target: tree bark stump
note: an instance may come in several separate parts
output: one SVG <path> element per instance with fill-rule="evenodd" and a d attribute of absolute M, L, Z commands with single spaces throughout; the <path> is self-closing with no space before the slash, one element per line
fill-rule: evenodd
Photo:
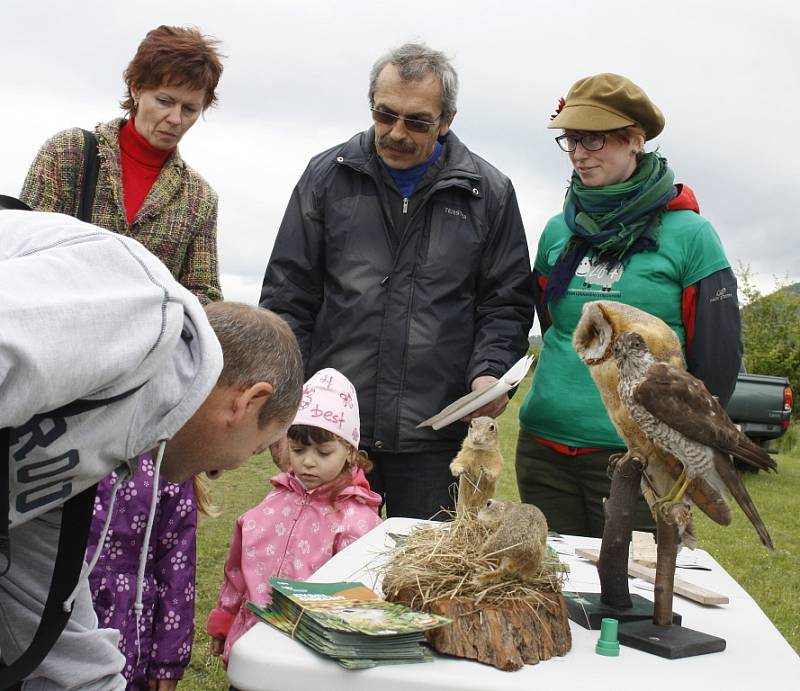
<path fill-rule="evenodd" d="M 640 491 L 641 477 L 644 464 L 640 457 L 634 452 L 629 452 L 612 461 L 609 468 L 612 480 L 609 495 L 604 504 L 605 521 L 600 554 L 597 566 L 601 587 L 601 601 L 606 605 L 618 610 L 630 609 L 632 605 L 629 588 L 627 570 L 634 515 Z"/>
<path fill-rule="evenodd" d="M 430 644 L 437 652 L 478 661 L 508 672 L 519 669 L 525 664 L 534 664 L 552 657 L 565 655 L 571 648 L 571 636 L 566 604 L 561 593 L 543 592 L 540 600 L 522 600 L 500 606 L 480 603 L 471 598 L 446 599 L 436 600 L 421 609 L 451 618 L 452 624 L 426 632 Z M 395 601 L 410 604 L 414 593 L 402 592 L 391 598 Z M 414 608 L 420 609 L 419 603 L 415 603 Z"/>

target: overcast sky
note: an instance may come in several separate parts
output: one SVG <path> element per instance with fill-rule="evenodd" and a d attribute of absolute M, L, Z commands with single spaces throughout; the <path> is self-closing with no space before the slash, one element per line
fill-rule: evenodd
<path fill-rule="evenodd" d="M 559 211 L 571 167 L 546 127 L 557 100 L 577 79 L 597 72 L 619 72 L 640 84 L 666 115 L 665 132 L 647 147 L 659 146 L 680 180 L 695 188 L 703 213 L 717 228 L 732 264 L 749 263 L 763 290 L 773 286 L 773 276 L 800 281 L 800 183 L 797 176 L 796 118 L 800 115 L 800 3 L 790 0 L 632 2 L 575 0 L 382 2 L 372 1 L 171 0 L 101 1 L 3 0 L 0 28 L 0 97 L 3 138 L 0 192 L 17 195 L 36 149 L 54 132 L 74 126 L 88 127 L 119 115 L 123 71 L 146 31 L 160 24 L 193 25 L 221 40 L 226 58 L 219 101 L 179 144 L 184 158 L 208 180 L 220 195 L 219 244 L 222 284 L 226 298 L 256 303 L 263 273 L 289 194 L 310 157 L 371 125 L 366 95 L 369 67 L 386 49 L 417 39 L 451 55 L 462 82 L 454 130 L 469 147 L 505 172 L 515 183 L 532 255 L 545 221 Z"/>

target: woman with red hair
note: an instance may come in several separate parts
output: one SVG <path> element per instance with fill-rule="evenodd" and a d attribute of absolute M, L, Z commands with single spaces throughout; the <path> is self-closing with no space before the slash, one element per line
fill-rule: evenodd
<path fill-rule="evenodd" d="M 94 131 L 99 155 L 96 188 L 86 221 L 136 239 L 163 261 L 175 277 L 204 303 L 220 299 L 216 245 L 217 195 L 204 179 L 184 162 L 176 146 L 205 110 L 218 100 L 215 91 L 223 69 L 216 41 L 191 28 L 160 26 L 147 34 L 124 73 L 126 93 L 121 105 L 127 116 L 96 125 Z M 86 138 L 79 127 L 57 133 L 42 146 L 29 170 L 19 198 L 33 209 L 79 216 L 80 201 L 90 192 L 84 179 L 84 161 L 87 150 Z"/>

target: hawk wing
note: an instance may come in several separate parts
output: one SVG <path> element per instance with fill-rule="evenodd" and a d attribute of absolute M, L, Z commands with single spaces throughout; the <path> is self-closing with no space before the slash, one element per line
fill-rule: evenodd
<path fill-rule="evenodd" d="M 736 427 L 718 401 L 709 392 L 702 382 L 687 372 L 662 363 L 656 363 L 649 368 L 644 379 L 633 391 L 633 399 L 658 419 L 690 439 L 738 458 L 756 468 L 766 470 L 775 470 L 777 466 L 768 453 L 753 443 Z"/>

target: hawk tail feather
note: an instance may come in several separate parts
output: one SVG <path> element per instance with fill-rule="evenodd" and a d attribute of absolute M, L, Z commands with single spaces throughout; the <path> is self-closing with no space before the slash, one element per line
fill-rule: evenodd
<path fill-rule="evenodd" d="M 730 492 L 757 532 L 762 543 L 770 550 L 774 550 L 774 546 L 766 527 L 759 513 L 738 473 L 727 456 L 720 453 L 714 453 L 715 467 Z"/>
<path fill-rule="evenodd" d="M 757 469 L 777 471 L 777 464 L 765 450 L 752 443 L 749 439 L 745 438 L 744 440 L 739 441 L 731 451 L 732 455 Z"/>

